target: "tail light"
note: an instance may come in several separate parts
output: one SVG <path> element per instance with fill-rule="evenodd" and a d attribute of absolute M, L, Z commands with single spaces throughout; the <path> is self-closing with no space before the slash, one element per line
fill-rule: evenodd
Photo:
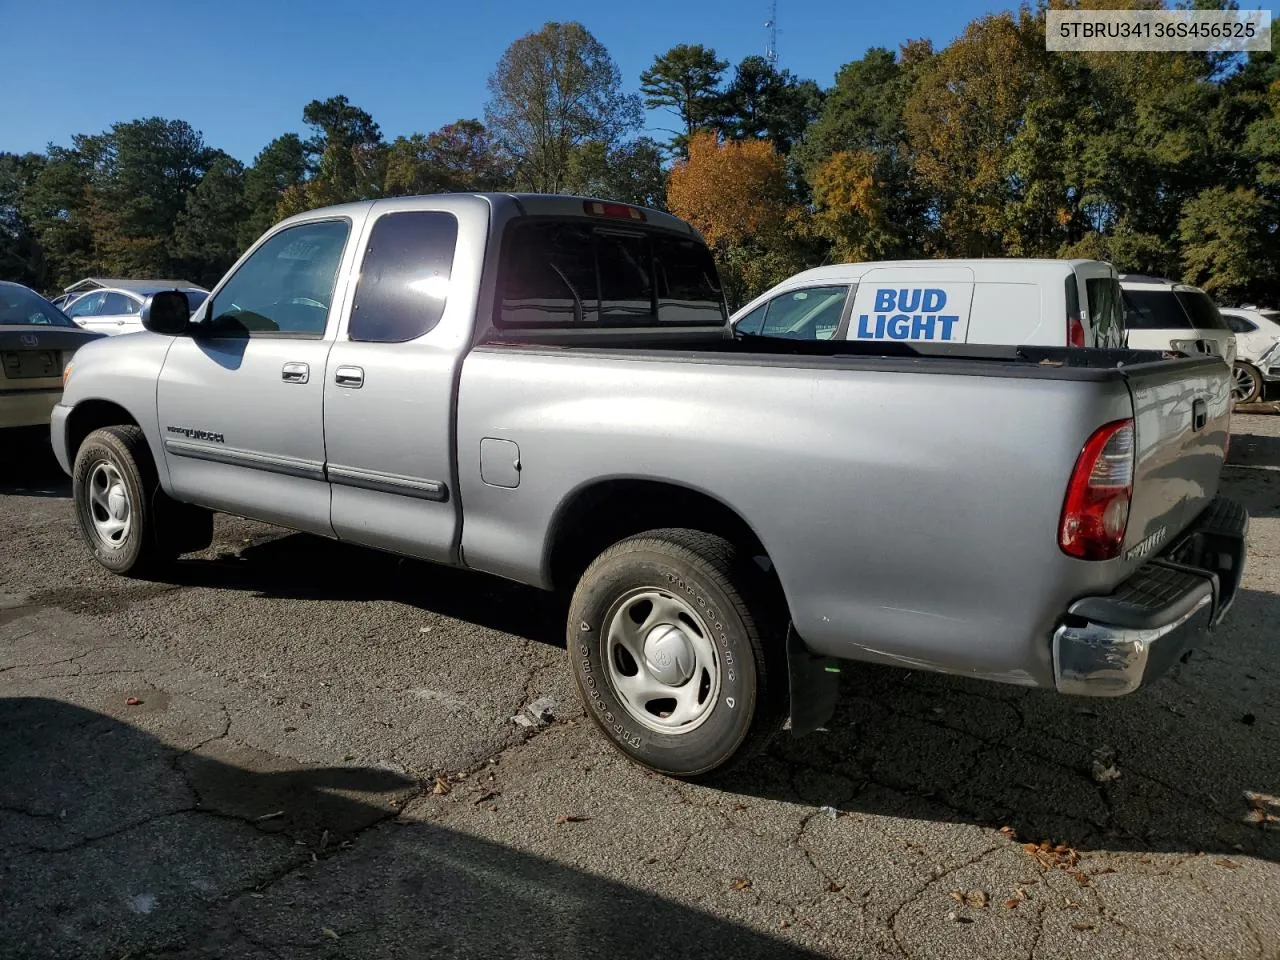
<path fill-rule="evenodd" d="M 1071 347 L 1084 347 L 1086 344 L 1086 336 L 1084 326 L 1082 320 L 1076 316 L 1068 316 L 1067 323 L 1067 344 Z"/>
<path fill-rule="evenodd" d="M 1120 554 L 1128 521 L 1134 474 L 1134 420 L 1127 419 L 1106 424 L 1089 438 L 1077 460 L 1066 494 L 1060 526 L 1060 547 L 1067 555 L 1086 560 L 1109 560 Z"/>

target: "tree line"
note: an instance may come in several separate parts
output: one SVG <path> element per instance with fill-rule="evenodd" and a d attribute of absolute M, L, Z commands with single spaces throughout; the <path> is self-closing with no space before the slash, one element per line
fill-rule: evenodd
<path fill-rule="evenodd" d="M 631 93 L 608 51 L 582 24 L 552 22 L 512 43 L 491 73 L 485 115 L 388 141 L 371 115 L 342 96 L 309 102 L 301 112 L 306 134 L 286 133 L 267 144 L 247 168 L 181 120 L 145 117 L 36 153 L 0 153 L 0 276 L 51 292 L 86 275 L 180 277 L 211 286 L 251 242 L 279 218 L 319 206 L 360 199 L 450 191 L 519 190 L 584 194 L 664 208 L 695 223 L 713 247 L 732 306 L 792 273 L 816 263 L 910 257 L 1100 257 L 1126 270 L 1178 277 L 1202 285 L 1224 301 L 1280 302 L 1280 66 L 1273 52 L 1232 55 L 1184 53 L 1060 54 L 1045 51 L 1044 7 L 981 17 L 941 51 L 926 40 L 907 40 L 897 51 L 876 47 L 840 69 L 830 89 L 751 55 L 732 67 L 704 44 L 680 44 L 654 58 Z M 643 107 L 665 110 L 672 126 L 642 136 Z"/>

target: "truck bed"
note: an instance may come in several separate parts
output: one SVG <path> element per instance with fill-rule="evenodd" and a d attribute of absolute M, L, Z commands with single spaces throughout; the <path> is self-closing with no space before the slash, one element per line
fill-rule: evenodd
<path fill-rule="evenodd" d="M 579 342 L 485 345 L 474 349 L 462 366 L 458 413 L 459 481 L 464 508 L 463 551 L 467 565 L 527 582 L 551 585 L 547 537 L 573 499 L 598 483 L 619 481 L 667 484 L 710 496 L 748 522 L 775 564 L 800 635 L 818 652 L 1034 685 L 1052 685 L 1049 638 L 1057 617 L 1078 597 L 1108 593 L 1141 564 L 1141 557 L 1081 562 L 1058 548 L 1058 527 L 1066 485 L 1085 441 L 1102 424 L 1135 417 L 1137 437 L 1136 484 L 1125 551 L 1163 529 L 1170 542 L 1215 495 L 1229 423 L 1229 376 L 1218 359 L 1164 359 L 1155 352 L 995 347 L 885 349 L 885 345 L 717 341 Z M 521 474 L 516 490 L 478 482 L 480 439 L 505 436 L 518 442 Z M 1202 430 L 1191 430 L 1193 398 L 1204 398 L 1208 409 Z"/>

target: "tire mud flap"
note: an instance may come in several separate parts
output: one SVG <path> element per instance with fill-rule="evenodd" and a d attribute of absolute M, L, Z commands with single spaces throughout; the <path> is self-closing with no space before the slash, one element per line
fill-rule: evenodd
<path fill-rule="evenodd" d="M 793 737 L 799 737 L 823 727 L 832 716 L 839 695 L 840 662 L 834 658 L 813 654 L 790 624 L 787 633 L 787 647 L 790 696 L 790 717 L 789 728 Z"/>

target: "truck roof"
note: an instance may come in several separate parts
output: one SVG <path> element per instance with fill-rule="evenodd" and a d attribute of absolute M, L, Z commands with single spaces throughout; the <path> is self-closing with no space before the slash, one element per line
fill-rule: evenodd
<path fill-rule="evenodd" d="M 299 222 L 329 216 L 356 216 L 388 207 L 394 207 L 400 210 L 420 208 L 430 209 L 433 200 L 443 197 L 460 198 L 473 198 L 491 208 L 502 206 L 512 207 L 511 215 L 552 216 L 585 216 L 584 203 L 614 204 L 618 202 L 589 196 L 506 192 L 478 192 L 474 193 L 445 193 L 390 197 L 340 204 L 306 211 L 288 218 L 281 223 Z M 660 210 L 635 204 L 622 204 L 622 206 L 641 211 L 647 224 L 691 234 L 701 239 L 697 231 L 688 223 Z M 624 218 L 622 222 L 635 222 Z"/>

